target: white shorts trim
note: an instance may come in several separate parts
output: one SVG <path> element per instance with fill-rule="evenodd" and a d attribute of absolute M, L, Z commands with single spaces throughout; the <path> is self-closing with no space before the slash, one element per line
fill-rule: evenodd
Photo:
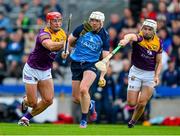
<path fill-rule="evenodd" d="M 23 75 L 22 79 L 23 77 L 23 82 L 31 84 L 37 84 L 39 80 L 45 80 L 50 79 L 52 78 L 51 69 L 49 69 L 45 71 L 32 68 L 26 63 L 23 69 Z"/>
<path fill-rule="evenodd" d="M 140 91 L 141 87 L 144 86 L 148 86 L 154 88 L 155 84 L 154 79 L 155 71 L 149 71 L 143 70 L 138 68 L 133 65 L 130 69 L 128 79 L 128 90 L 136 91 Z"/>

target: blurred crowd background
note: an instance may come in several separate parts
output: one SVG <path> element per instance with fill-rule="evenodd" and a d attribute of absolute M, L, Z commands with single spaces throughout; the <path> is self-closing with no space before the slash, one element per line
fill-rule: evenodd
<path fill-rule="evenodd" d="M 107 30 L 110 36 L 110 50 L 112 51 L 117 45 L 119 41 L 125 34 L 130 32 L 137 33 L 141 29 L 141 25 L 144 19 L 148 18 L 156 20 L 158 24 L 157 34 L 163 41 L 163 69 L 161 75 L 161 80 L 160 87 L 179 88 L 180 84 L 180 0 L 101 0 L 88 1 L 78 0 L 34 0 L 30 1 L 26 0 L 0 0 L 0 81 L 1 87 L 9 85 L 23 85 L 21 78 L 22 74 L 22 69 L 28 57 L 34 46 L 36 35 L 39 29 L 45 25 L 45 16 L 50 11 L 58 11 L 63 14 L 64 18 L 63 21 L 64 23 L 62 27 L 67 31 L 67 20 L 70 12 L 73 16 L 71 31 L 85 20 L 88 20 L 89 14 L 95 10 L 99 10 L 105 13 L 106 19 L 104 26 Z M 107 84 L 104 88 L 100 88 L 95 85 L 92 88 L 92 98 L 96 100 L 96 105 L 98 113 L 103 116 L 99 116 L 97 123 L 105 121 L 109 123 L 116 123 L 119 116 L 121 122 L 127 122 L 133 109 L 129 108 L 126 104 L 126 96 L 128 80 L 128 72 L 131 65 L 131 60 L 130 56 L 131 52 L 131 45 L 130 45 L 120 50 L 111 60 L 109 69 L 106 76 Z M 71 86 L 71 75 L 69 67 L 69 63 L 63 64 L 60 55 L 58 56 L 53 64 L 52 74 L 56 85 L 64 85 Z M 149 103 L 143 120 L 148 120 L 151 108 Z M 78 120 L 78 109 L 73 107 L 72 110 L 76 116 L 74 120 Z M 176 89 L 176 92 L 180 95 L 180 89 Z M 1 97 L 3 97 L 3 92 L 1 92 Z M 157 97 L 161 96 L 155 95 Z"/>

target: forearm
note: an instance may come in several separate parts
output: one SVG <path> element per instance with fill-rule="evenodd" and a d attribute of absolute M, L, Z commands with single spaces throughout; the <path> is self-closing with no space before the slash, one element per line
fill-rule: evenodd
<path fill-rule="evenodd" d="M 161 72 L 162 66 L 162 62 L 158 62 L 156 65 L 155 70 L 155 77 L 159 77 Z"/>
<path fill-rule="evenodd" d="M 51 47 L 51 51 L 57 51 L 61 50 L 64 46 L 65 45 L 59 42 L 56 42 L 52 44 L 54 45 Z"/>
<path fill-rule="evenodd" d="M 136 41 L 137 39 L 137 38 L 136 34 L 126 34 L 124 37 L 124 39 L 128 42 L 132 41 Z"/>
<path fill-rule="evenodd" d="M 125 41 L 130 42 L 132 38 L 132 35 L 130 34 L 128 34 L 124 36 L 124 40 L 127 40 Z"/>
<path fill-rule="evenodd" d="M 122 40 L 120 40 L 119 45 L 123 46 L 127 45 L 130 41 L 137 41 L 138 39 L 136 35 L 137 34 L 126 34 Z"/>
<path fill-rule="evenodd" d="M 68 44 L 70 49 L 71 48 L 75 47 L 75 45 L 77 38 L 75 37 L 71 34 L 68 39 Z"/>
<path fill-rule="evenodd" d="M 57 51 L 61 50 L 64 46 L 64 41 L 58 42 L 54 42 L 51 40 L 44 40 L 46 41 L 42 41 L 44 42 L 42 43 L 44 47 L 50 50 L 51 51 Z"/>

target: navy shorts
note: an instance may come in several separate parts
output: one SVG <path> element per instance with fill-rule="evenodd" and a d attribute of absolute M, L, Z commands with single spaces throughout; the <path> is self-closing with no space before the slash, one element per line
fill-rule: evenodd
<path fill-rule="evenodd" d="M 98 71 L 96 67 L 95 68 L 95 63 L 97 62 L 90 63 L 92 62 L 78 62 L 72 61 L 71 64 L 72 80 L 77 80 L 81 81 L 82 80 L 84 71 L 91 70 L 89 71 L 93 71 L 97 76 L 97 71 Z"/>

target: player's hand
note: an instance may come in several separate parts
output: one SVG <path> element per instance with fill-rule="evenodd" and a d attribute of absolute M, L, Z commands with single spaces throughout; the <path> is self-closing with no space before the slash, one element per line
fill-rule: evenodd
<path fill-rule="evenodd" d="M 117 44 L 120 46 L 124 46 L 127 45 L 129 41 L 125 39 L 124 39 L 120 40 L 121 41 Z"/>
<path fill-rule="evenodd" d="M 62 51 L 61 56 L 64 60 L 65 59 L 68 57 L 69 53 L 69 51 L 66 51 L 66 54 L 65 51 Z"/>
<path fill-rule="evenodd" d="M 156 87 L 159 83 L 160 82 L 159 77 L 156 77 L 155 75 L 154 79 L 155 85 Z"/>
<path fill-rule="evenodd" d="M 104 78 L 100 78 L 98 84 L 99 87 L 104 87 L 106 84 L 106 80 Z"/>

